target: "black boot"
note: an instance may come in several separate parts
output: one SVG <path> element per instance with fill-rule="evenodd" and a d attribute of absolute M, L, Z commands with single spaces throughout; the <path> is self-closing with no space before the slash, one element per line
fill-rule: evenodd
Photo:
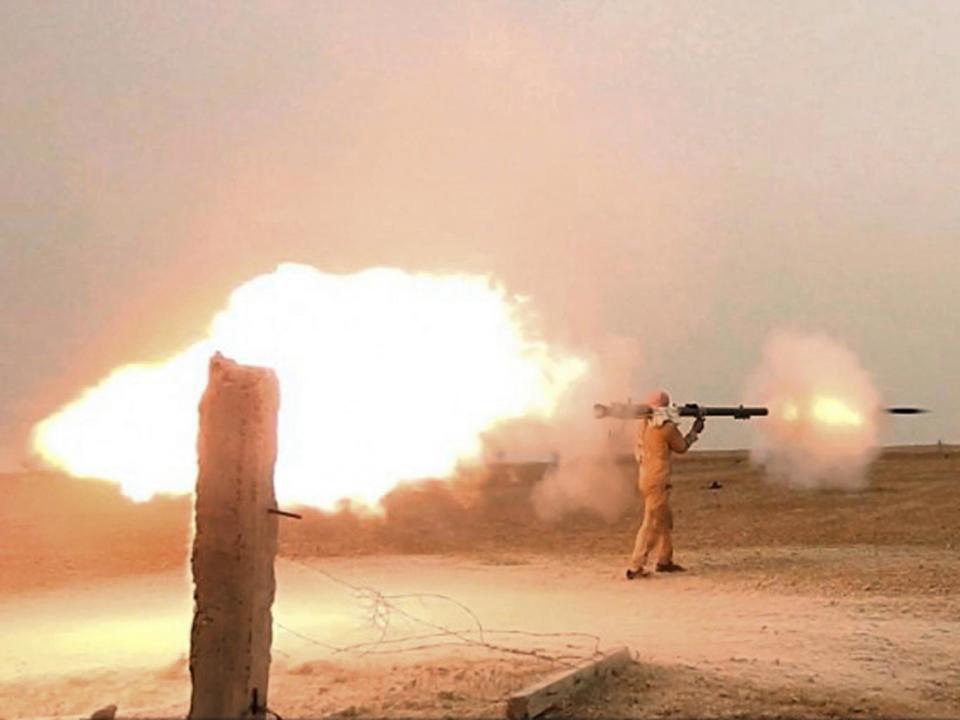
<path fill-rule="evenodd" d="M 671 561 L 667 563 L 658 563 L 656 566 L 656 572 L 683 572 L 687 569 Z"/>
<path fill-rule="evenodd" d="M 646 570 L 642 568 L 635 570 L 628 568 L 626 571 L 625 576 L 627 580 L 632 580 L 636 578 L 645 577 L 649 574 Z"/>

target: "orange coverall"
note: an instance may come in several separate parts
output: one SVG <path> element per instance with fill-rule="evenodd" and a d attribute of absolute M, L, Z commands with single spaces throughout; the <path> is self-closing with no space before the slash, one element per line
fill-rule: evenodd
<path fill-rule="evenodd" d="M 672 468 L 671 453 L 686 453 L 693 441 L 684 437 L 673 422 L 667 421 L 657 427 L 646 419 L 639 422 L 636 454 L 639 464 L 639 487 L 644 499 L 644 511 L 643 522 L 638 532 L 629 567 L 636 572 L 643 569 L 651 552 L 656 551 L 656 561 L 658 565 L 671 564 L 673 552 L 671 533 L 674 519 L 669 504 L 668 486 Z"/>

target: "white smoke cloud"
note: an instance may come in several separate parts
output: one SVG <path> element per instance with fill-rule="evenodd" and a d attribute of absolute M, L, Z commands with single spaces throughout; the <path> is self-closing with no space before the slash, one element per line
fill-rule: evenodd
<path fill-rule="evenodd" d="M 547 423 L 525 420 L 500 426 L 485 439 L 488 449 L 504 453 L 505 459 L 553 459 L 555 463 L 532 489 L 530 499 L 537 516 L 542 520 L 554 522 L 577 512 L 585 512 L 598 516 L 608 522 L 613 522 L 632 506 L 635 484 L 632 476 L 618 464 L 618 458 L 632 452 L 634 424 L 626 422 L 599 421 L 593 417 L 592 407 L 595 402 L 626 398 L 630 388 L 636 386 L 636 376 L 642 360 L 638 340 L 616 336 L 609 336 L 596 342 L 587 373 L 567 391 L 554 417 Z"/>
<path fill-rule="evenodd" d="M 531 502 L 538 517 L 549 522 L 556 522 L 573 513 L 583 510 L 596 515 L 608 522 L 615 522 L 632 505 L 633 497 L 630 484 L 626 482 L 614 456 L 610 454 L 601 452 L 596 454 L 574 457 L 563 461 L 549 471 L 533 489 L 531 495 Z"/>
<path fill-rule="evenodd" d="M 746 383 L 745 400 L 752 404 L 762 404 L 770 407 L 770 416 L 757 423 L 751 454 L 753 461 L 765 467 L 772 479 L 802 488 L 833 487 L 855 489 L 864 486 L 867 466 L 877 454 L 880 398 L 869 375 L 852 352 L 837 341 L 825 335 L 779 332 L 769 338 L 764 347 L 761 361 Z"/>

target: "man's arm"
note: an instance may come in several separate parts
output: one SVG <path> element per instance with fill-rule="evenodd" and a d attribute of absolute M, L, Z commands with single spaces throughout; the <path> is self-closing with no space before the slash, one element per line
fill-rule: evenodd
<path fill-rule="evenodd" d="M 703 418 L 697 418 L 692 427 L 686 436 L 681 435 L 679 428 L 670 422 L 670 430 L 667 435 L 667 439 L 670 449 L 674 452 L 681 454 L 686 452 L 698 439 L 705 425 Z"/>

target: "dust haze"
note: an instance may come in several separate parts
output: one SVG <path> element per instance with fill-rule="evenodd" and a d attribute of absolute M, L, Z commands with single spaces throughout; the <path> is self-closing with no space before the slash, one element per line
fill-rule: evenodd
<path fill-rule="evenodd" d="M 164 453 L 158 402 L 140 420 L 78 444 L 118 460 L 130 432 L 160 451 L 142 458 L 186 457 L 184 495 L 134 503 L 114 485 L 44 472 L 19 472 L 31 427 L 125 365 L 162 363 L 204 340 L 209 321 L 243 283 L 292 262 L 341 280 L 380 266 L 415 275 L 485 277 L 537 313 L 526 336 L 588 364 L 549 418 L 486 423 L 479 453 L 516 473 L 515 482 L 424 482 L 391 489 L 383 516 L 309 510 L 281 521 L 270 708 L 283 717 L 502 717 L 501 699 L 601 650 L 628 646 L 641 661 L 559 716 L 954 717 L 960 704 L 960 580 L 957 542 L 960 336 L 955 323 L 960 228 L 960 4 L 933 0 L 603 1 L 397 0 L 303 3 L 90 2 L 0 2 L 0 569 L 0 712 L 5 718 L 86 717 L 111 702 L 123 717 L 185 717 L 188 699 L 190 478 L 194 429 L 176 423 L 189 452 Z M 690 572 L 626 582 L 623 570 L 642 510 L 631 467 L 612 458 L 631 451 L 633 427 L 592 418 L 592 403 L 633 398 L 662 387 L 679 403 L 771 405 L 770 418 L 709 421 L 697 450 L 674 467 L 675 556 Z M 336 375 L 349 372 L 369 392 L 349 423 L 356 446 L 339 445 L 350 467 L 412 449 L 431 453 L 462 398 L 516 396 L 507 381 L 481 386 L 490 345 L 466 320 L 440 324 L 429 341 L 451 344 L 419 367 L 445 395 L 419 427 L 409 382 L 391 424 L 367 421 L 380 396 L 391 354 L 416 364 L 424 350 L 376 331 L 362 367 L 352 346 L 322 393 L 358 394 Z M 420 622 L 371 624 L 366 596 L 403 598 Z M 931 414 L 881 423 L 882 403 L 930 407 Z M 342 319 L 352 299 L 323 295 L 321 314 Z M 303 452 L 322 454 L 327 428 L 316 427 Z M 409 473 L 443 476 L 449 465 L 429 462 Z M 319 348 L 312 358 L 328 358 L 327 340 L 299 327 Z M 877 492 L 800 492 L 812 488 L 863 488 Z M 476 612 L 476 625 L 442 596 Z M 490 655 L 480 636 L 511 651 Z M 314 473 L 296 477 L 327 492 Z"/>
<path fill-rule="evenodd" d="M 606 319 L 627 284 L 646 281 L 653 290 L 668 283 L 655 267 L 681 272 L 686 248 L 669 242 L 685 225 L 660 204 L 668 187 L 646 182 L 647 171 L 626 161 L 598 129 L 565 71 L 562 48 L 546 27 L 524 21 L 504 6 L 432 6 L 431 11 L 351 4 L 335 10 L 285 13 L 257 5 L 238 10 L 226 26 L 199 7 L 190 22 L 155 27 L 154 13 L 141 6 L 102 18 L 104 34 L 79 10 L 61 6 L 54 21 L 24 5 L 12 11 L 24 34 L 6 47 L 23 58 L 8 75 L 4 105 L 21 109 L 10 117 L 11 176 L 20 175 L 13 231 L 4 238 L 5 275 L 30 275 L 59 289 L 40 301 L 3 283 L 4 345 L 22 347 L 34 361 L 15 364 L 12 384 L 35 395 L 10 418 L 22 437 L 27 427 L 118 364 L 163 359 L 202 335 L 205 323 L 234 287 L 284 261 L 300 261 L 332 274 L 388 265 L 414 272 L 490 274 L 512 293 L 529 296 L 540 310 L 546 337 L 588 351 L 612 329 Z M 68 226 L 52 260 L 35 237 L 54 237 Z M 72 158 L 50 180 L 43 170 L 56 162 L 51 146 Z M 646 330 L 669 333 L 671 324 L 649 317 Z M 635 319 L 625 318 L 613 332 L 635 335 Z M 44 111 L 55 96 L 65 110 L 56 118 Z M 46 44 L 46 55 L 32 56 L 30 42 Z M 68 366 L 52 359 L 60 351 L 73 357 Z M 18 209 L 45 206 L 37 216 Z M 31 323 L 18 322 L 28 312 L 37 314 Z M 203 42 L 204 27 L 217 36 Z"/>
<path fill-rule="evenodd" d="M 958 260 L 951 232 L 959 153 L 951 121 L 960 102 L 949 68 L 956 59 L 955 10 L 883 7 L 856 17 L 819 11 L 808 4 L 771 4 L 744 14 L 651 3 L 397 3 L 299 6 L 171 7 L 7 4 L 0 24 L 3 208 L 0 274 L 0 343 L 5 349 L 0 409 L 5 465 L 18 465 L 32 424 L 120 364 L 163 359 L 202 336 L 206 322 L 235 286 L 286 261 L 302 262 L 334 274 L 387 265 L 412 271 L 488 273 L 541 308 L 546 336 L 587 355 L 610 335 L 643 341 L 650 379 L 684 401 L 725 402 L 736 394 L 763 338 L 774 327 L 802 319 L 856 345 L 886 387 L 911 404 L 957 403 L 949 357 L 956 352 L 956 336 L 930 320 L 929 307 L 950 307 Z M 956 415 L 936 414 L 894 430 L 899 441 L 955 436 Z M 703 446 L 744 446 L 748 440 L 743 427 L 712 426 Z M 900 341 L 914 349 L 909 364 L 892 351 L 886 325 L 863 320 L 878 315 L 899 318 Z M 823 263 L 835 249 L 847 262 Z"/>

